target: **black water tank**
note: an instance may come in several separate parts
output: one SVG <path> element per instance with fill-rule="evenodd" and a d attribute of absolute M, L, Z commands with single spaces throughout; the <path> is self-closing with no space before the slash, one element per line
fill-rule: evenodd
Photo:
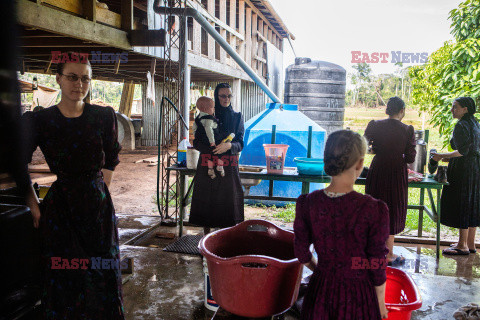
<path fill-rule="evenodd" d="M 343 128 L 344 118 L 345 95 L 346 83 L 346 70 L 340 66 L 335 64 L 323 61 L 313 61 L 309 58 L 295 58 L 295 65 L 291 65 L 286 69 L 285 88 L 285 103 L 290 104 L 296 104 L 302 112 L 326 130 L 328 134 L 332 132 Z"/>

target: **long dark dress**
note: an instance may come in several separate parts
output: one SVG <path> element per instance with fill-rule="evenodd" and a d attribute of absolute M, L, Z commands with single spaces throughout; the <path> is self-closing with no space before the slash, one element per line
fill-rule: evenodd
<path fill-rule="evenodd" d="M 189 222 L 204 227 L 230 227 L 244 220 L 244 201 L 243 192 L 240 180 L 238 166 L 238 154 L 243 148 L 244 123 L 241 113 L 230 110 L 228 122 L 232 125 L 226 125 L 224 121 L 220 121 L 219 126 L 220 141 L 233 132 L 235 136 L 231 143 L 232 145 L 231 149 L 218 157 L 227 156 L 228 165 L 225 161 L 224 166 L 225 176 L 223 177 L 216 171 L 216 179 L 211 179 L 208 175 L 208 168 L 206 162 L 202 160 L 202 156 L 211 155 L 211 148 L 209 144 L 205 142 L 204 136 L 206 136 L 203 126 L 198 126 L 193 143 L 193 145 L 200 153 L 194 185 Z M 227 127 L 231 127 L 229 131 Z"/>
<path fill-rule="evenodd" d="M 386 119 L 382 120 L 372 120 L 368 125 L 365 131 L 365 135 L 375 154 L 367 175 L 365 192 L 375 198 L 382 200 L 388 205 L 390 217 L 390 235 L 394 235 L 403 231 L 405 227 L 408 201 L 408 182 L 407 163 L 411 163 L 415 160 L 416 152 L 415 147 L 416 145 L 413 126 L 404 124 L 398 120 L 392 119 Z"/>
<path fill-rule="evenodd" d="M 480 226 L 480 127 L 478 121 L 472 116 L 467 114 L 458 121 L 454 129 L 452 138 L 450 142 L 452 148 L 462 154 L 462 157 L 451 158 L 448 165 L 447 174 L 448 186 L 444 186 L 441 199 L 441 223 L 448 226 L 463 229 Z"/>
<path fill-rule="evenodd" d="M 47 319 L 124 319 L 121 288 L 121 274 L 119 268 L 108 266 L 93 266 L 92 259 L 119 262 L 118 234 L 114 209 L 108 188 L 104 182 L 101 168 L 113 170 L 119 162 L 118 155 L 121 148 L 117 140 L 117 125 L 115 113 L 112 108 L 86 104 L 81 116 L 74 118 L 65 118 L 56 106 L 26 115 L 29 133 L 29 159 L 37 146 L 41 148 L 50 170 L 57 175 L 57 180 L 52 185 L 42 203 L 40 227 L 43 238 L 45 265 L 45 283 L 42 301 Z M 78 263 L 75 269 L 74 259 L 89 259 L 88 267 L 83 270 Z M 58 257 L 68 260 L 69 265 L 52 261 Z"/>
<path fill-rule="evenodd" d="M 329 198 L 322 189 L 306 195 L 302 195 L 297 199 L 296 214 L 294 223 L 295 241 L 294 245 L 295 255 L 302 264 L 310 261 L 312 256 L 309 249 L 312 242 L 318 257 L 318 264 L 309 283 L 303 305 L 301 319 L 322 320 L 374 320 L 381 319 L 378 302 L 374 286 L 381 286 L 386 280 L 386 255 L 388 251 L 385 245 L 388 235 L 388 208 L 383 202 L 353 191 L 337 198 Z"/>

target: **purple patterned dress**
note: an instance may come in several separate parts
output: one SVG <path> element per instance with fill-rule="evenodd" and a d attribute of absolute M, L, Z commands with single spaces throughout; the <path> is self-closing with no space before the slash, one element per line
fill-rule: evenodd
<path fill-rule="evenodd" d="M 389 232 L 389 222 L 388 209 L 385 203 L 354 191 L 336 198 L 329 198 L 322 189 L 306 195 L 302 195 L 297 199 L 296 216 L 294 224 L 295 240 L 295 255 L 301 263 L 308 263 L 311 259 L 310 245 L 313 244 L 318 257 L 318 264 L 309 283 L 306 295 L 303 302 L 301 319 L 328 320 L 372 320 L 381 319 L 377 298 L 374 286 L 382 285 L 386 280 L 386 255 L 388 251 L 385 245 Z"/>
<path fill-rule="evenodd" d="M 413 163 L 416 156 L 414 130 L 413 126 L 404 124 L 400 121 L 395 119 L 386 119 L 382 120 L 372 120 L 368 125 L 365 131 L 365 135 L 375 154 L 370 167 L 366 180 L 365 193 L 383 201 L 388 205 L 390 218 L 390 235 L 398 234 L 404 230 L 406 220 L 408 200 L 408 180 L 407 163 Z"/>
<path fill-rule="evenodd" d="M 56 105 L 35 113 L 26 113 L 24 117 L 28 140 L 29 162 L 34 151 L 39 145 L 51 171 L 57 175 L 57 179 L 50 188 L 41 205 L 41 213 L 40 228 L 43 240 L 43 254 L 45 259 L 44 290 L 42 301 L 47 319 L 124 319 L 121 288 L 121 273 L 117 265 L 119 257 L 118 235 L 114 207 L 107 187 L 103 179 L 101 169 L 113 170 L 119 162 L 118 155 L 121 148 L 117 140 L 117 124 L 115 112 L 112 108 L 86 104 L 81 116 L 74 118 L 65 118 Z M 89 264 L 81 263 L 80 259 L 89 259 Z"/>

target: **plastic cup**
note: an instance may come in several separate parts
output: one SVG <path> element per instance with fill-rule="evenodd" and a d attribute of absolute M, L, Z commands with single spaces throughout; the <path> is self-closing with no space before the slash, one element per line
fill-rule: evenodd
<path fill-rule="evenodd" d="M 284 166 L 287 150 L 290 145 L 282 144 L 263 144 L 265 150 L 266 160 L 267 173 L 278 174 L 283 174 Z"/>

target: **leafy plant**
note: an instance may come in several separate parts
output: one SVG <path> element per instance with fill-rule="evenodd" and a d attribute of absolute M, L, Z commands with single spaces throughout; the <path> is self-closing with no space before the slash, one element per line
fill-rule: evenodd
<path fill-rule="evenodd" d="M 475 99 L 478 105 L 480 94 L 480 23 L 479 19 L 480 13 L 480 0 L 467 0 L 460 4 L 458 8 L 451 11 L 449 17 L 452 21 L 451 26 L 451 33 L 455 36 L 455 41 L 449 41 L 431 55 L 427 64 L 411 68 L 409 73 L 412 80 L 412 94 L 414 103 L 420 104 L 421 109 L 431 114 L 431 123 L 438 128 L 442 138 L 444 146 L 448 145 L 448 141 L 455 124 L 450 112 L 451 104 L 454 99 L 461 96 L 470 96 Z"/>

